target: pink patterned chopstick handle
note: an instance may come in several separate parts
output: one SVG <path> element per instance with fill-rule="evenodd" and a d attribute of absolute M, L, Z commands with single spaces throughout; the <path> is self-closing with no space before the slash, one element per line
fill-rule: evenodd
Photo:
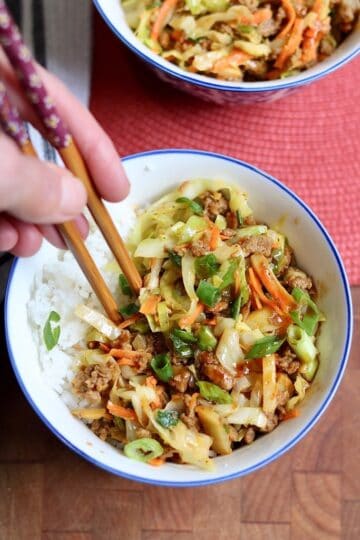
<path fill-rule="evenodd" d="M 25 126 L 16 108 L 11 104 L 4 84 L 0 80 L 0 124 L 4 130 L 19 146 L 21 148 L 30 142 Z"/>
<path fill-rule="evenodd" d="M 55 107 L 44 86 L 38 73 L 30 52 L 23 42 L 21 35 L 6 6 L 4 0 L 0 0 L 0 43 L 5 51 L 21 82 L 29 99 L 33 105 L 46 129 L 49 140 L 57 149 L 65 148 L 69 145 L 72 139 L 70 134 L 59 116 Z"/>

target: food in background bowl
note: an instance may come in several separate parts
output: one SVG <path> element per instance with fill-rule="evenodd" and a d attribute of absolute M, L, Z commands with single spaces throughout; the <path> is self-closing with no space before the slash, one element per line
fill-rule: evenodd
<path fill-rule="evenodd" d="M 225 156 L 191 150 L 164 150 L 135 155 L 122 160 L 131 183 L 131 191 L 125 202 L 107 206 L 124 238 L 136 222 L 134 209 L 144 208 L 178 186 L 183 179 L 208 177 L 212 182 L 222 177 L 226 184 L 234 183 L 249 194 L 249 206 L 262 222 L 287 237 L 296 255 L 297 265 L 311 277 L 317 291 L 316 306 L 327 316 L 315 341 L 320 361 L 314 378 L 306 393 L 306 398 L 296 405 L 300 413 L 289 421 L 283 421 L 272 431 L 256 438 L 253 444 L 245 445 L 229 454 L 214 457 L 215 469 L 210 471 L 193 466 L 166 462 L 159 468 L 128 458 L 114 446 L 103 441 L 70 412 L 74 409 L 86 408 L 88 403 L 74 395 L 70 384 L 74 377 L 74 353 L 80 353 L 78 349 L 72 350 L 71 345 L 84 339 L 90 327 L 73 314 L 80 303 L 101 312 L 99 304 L 71 253 L 58 250 L 46 243 L 33 258 L 17 260 L 12 270 L 6 295 L 5 312 L 6 337 L 10 359 L 21 388 L 36 413 L 59 438 L 74 451 L 92 463 L 114 474 L 141 481 L 160 485 L 191 486 L 219 482 L 250 473 L 276 459 L 293 446 L 313 427 L 333 397 L 344 371 L 351 341 L 352 322 L 350 293 L 341 260 L 328 234 L 312 212 L 298 197 L 279 182 L 265 173 L 245 163 Z M 114 262 L 99 231 L 93 227 L 87 245 L 110 288 L 114 291 L 119 305 L 126 305 L 118 283 L 120 270 Z M 49 352 L 44 343 L 45 334 L 49 347 L 58 342 Z M 88 350 L 92 354 L 100 351 Z M 84 341 L 80 346 L 85 349 Z"/>
<path fill-rule="evenodd" d="M 297 416 L 296 406 L 304 398 L 318 368 L 318 353 L 314 336 L 323 317 L 314 301 L 313 281 L 296 266 L 294 254 L 284 235 L 268 228 L 247 204 L 247 195 L 235 186 L 212 180 L 186 181 L 141 213 L 129 240 L 130 249 L 143 277 L 143 286 L 138 297 L 134 297 L 124 275 L 119 273 L 119 285 L 122 297 L 118 307 L 125 320 L 117 327 L 99 312 L 84 305 L 77 306 L 75 314 L 90 326 L 85 338 L 66 351 L 74 357 L 72 389 L 74 395 L 85 403 L 71 412 L 86 423 L 97 436 L 124 450 L 125 456 L 155 465 L 169 461 L 213 469 L 213 456 L 230 454 L 235 449 L 274 429 L 278 423 Z M 49 335 L 48 320 L 45 325 L 44 338 Z M 52 314 L 52 320 L 57 324 L 61 316 Z M 56 345 L 51 341 L 45 345 L 51 349 Z"/>
<path fill-rule="evenodd" d="M 357 21 L 360 8 L 359 0 L 312 0 L 308 2 L 287 0 L 276 0 L 270 3 L 259 0 L 246 0 L 238 2 L 227 0 L 123 0 L 122 4 L 129 24 L 140 41 L 165 59 L 188 71 L 230 81 L 245 81 L 270 80 L 295 75 L 328 57 L 353 29 Z"/>

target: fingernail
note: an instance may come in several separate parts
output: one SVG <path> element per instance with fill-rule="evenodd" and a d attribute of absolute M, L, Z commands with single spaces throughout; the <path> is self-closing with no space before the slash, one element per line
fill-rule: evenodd
<path fill-rule="evenodd" d="M 80 180 L 70 175 L 64 175 L 61 180 L 61 192 L 60 209 L 66 216 L 73 217 L 80 214 L 86 204 L 86 192 L 85 188 Z"/>

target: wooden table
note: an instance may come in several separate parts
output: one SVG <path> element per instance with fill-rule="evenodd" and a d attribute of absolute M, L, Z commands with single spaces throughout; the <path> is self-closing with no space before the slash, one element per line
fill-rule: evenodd
<path fill-rule="evenodd" d="M 360 440 L 360 332 L 357 326 L 360 318 L 360 288 L 354 288 L 353 292 L 355 311 L 355 332 L 351 357 L 343 382 L 332 404 L 312 432 L 293 449 L 273 464 L 247 477 L 211 487 L 188 489 L 157 488 L 143 485 L 109 475 L 78 457 L 57 440 L 43 425 L 26 402 L 15 380 L 5 354 L 2 340 L 2 365 L 0 385 L 0 540 L 172 540 L 295 540 L 360 539 L 360 464 L 359 460 Z"/>

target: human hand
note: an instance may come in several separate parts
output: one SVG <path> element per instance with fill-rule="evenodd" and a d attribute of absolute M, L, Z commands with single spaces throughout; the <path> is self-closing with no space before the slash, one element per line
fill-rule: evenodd
<path fill-rule="evenodd" d="M 67 170 L 22 154 L 15 144 L 5 135 L 0 132 L 0 251 L 9 251 L 18 256 L 31 256 L 40 248 L 44 236 L 57 247 L 64 247 L 63 241 L 53 224 L 60 223 L 74 219 L 83 237 L 87 234 L 88 228 L 86 220 L 81 214 L 86 204 L 86 193 L 81 181 L 75 178 Z M 106 200 L 116 202 L 127 196 L 129 184 L 113 144 L 88 110 L 84 108 L 59 80 L 39 67 L 42 79 L 60 114 L 75 139 L 99 193 Z M 1 77 L 7 88 L 11 101 L 18 109 L 22 118 L 32 123 L 40 132 L 44 131 L 27 100 L 6 58 L 0 49 L 0 71 Z"/>

